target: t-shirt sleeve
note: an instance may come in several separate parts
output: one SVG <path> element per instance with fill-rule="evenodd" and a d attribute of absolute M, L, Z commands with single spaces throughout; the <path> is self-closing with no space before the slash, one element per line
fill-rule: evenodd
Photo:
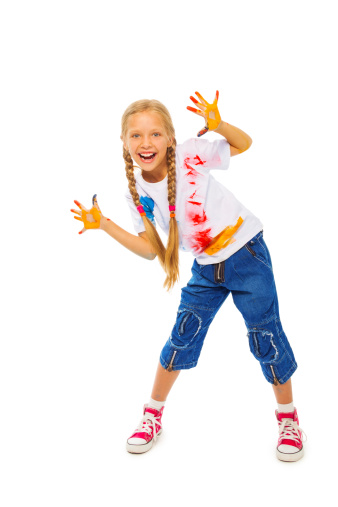
<path fill-rule="evenodd" d="M 206 139 L 196 138 L 191 138 L 178 147 L 185 161 L 187 158 L 191 164 L 201 166 L 200 168 L 211 170 L 214 169 L 227 170 L 230 163 L 230 145 L 225 138 L 219 139 L 214 141 L 210 141 Z"/>
<path fill-rule="evenodd" d="M 131 216 L 134 228 L 137 234 L 145 231 L 145 229 L 142 218 L 137 209 L 134 203 L 131 195 L 128 189 L 125 195 L 131 214 Z"/>

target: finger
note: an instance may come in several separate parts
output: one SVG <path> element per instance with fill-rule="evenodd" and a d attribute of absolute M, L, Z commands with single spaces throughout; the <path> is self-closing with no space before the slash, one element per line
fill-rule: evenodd
<path fill-rule="evenodd" d="M 82 210 L 87 212 L 90 211 L 86 209 L 88 208 L 85 208 L 82 204 L 75 200 L 74 199 L 74 203 Z"/>
<path fill-rule="evenodd" d="M 200 92 L 195 92 L 195 93 L 202 103 L 206 106 L 208 106 L 209 105 L 207 101 L 201 96 L 202 95 L 198 93 Z"/>
<path fill-rule="evenodd" d="M 74 216 L 74 219 L 76 219 L 83 222 L 82 218 L 80 218 L 76 216 Z"/>
<path fill-rule="evenodd" d="M 193 111 L 192 112 L 201 116 L 204 117 L 204 114 L 200 111 L 196 109 L 189 106 L 187 106 L 187 108 L 189 111 Z"/>
<path fill-rule="evenodd" d="M 190 98 L 199 108 L 200 109 L 204 111 L 205 109 L 206 111 L 206 106 L 205 106 L 197 101 L 193 96 L 190 96 Z"/>
<path fill-rule="evenodd" d="M 79 211 L 72 209 L 70 211 L 77 214 L 81 216 L 81 213 Z"/>
<path fill-rule="evenodd" d="M 207 125 L 204 128 L 198 132 L 197 137 L 201 137 L 203 135 L 208 132 L 209 128 Z"/>
<path fill-rule="evenodd" d="M 85 231 L 86 233 L 86 230 L 88 229 L 84 228 L 80 231 L 79 230 L 79 234 L 83 234 Z"/>
<path fill-rule="evenodd" d="M 214 105 L 216 103 L 217 104 L 219 96 L 219 91 L 216 91 L 214 102 Z"/>
<path fill-rule="evenodd" d="M 85 209 L 84 208 L 79 201 L 75 200 L 74 199 L 74 203 L 81 209 Z"/>
<path fill-rule="evenodd" d="M 101 212 L 100 208 L 97 201 L 97 194 L 95 194 L 92 199 L 93 206 L 94 206 Z"/>

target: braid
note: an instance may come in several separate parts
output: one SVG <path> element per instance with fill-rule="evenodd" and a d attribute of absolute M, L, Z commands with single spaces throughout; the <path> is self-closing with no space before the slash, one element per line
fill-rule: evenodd
<path fill-rule="evenodd" d="M 123 157 L 125 161 L 125 166 L 126 174 L 128 181 L 128 186 L 129 190 L 134 202 L 135 206 L 139 206 L 140 204 L 139 196 L 136 189 L 136 183 L 135 179 L 134 172 L 133 162 L 129 152 L 124 148 L 123 149 Z"/>
<path fill-rule="evenodd" d="M 121 125 L 121 139 L 125 142 L 128 131 L 128 122 L 130 117 L 135 114 L 150 111 L 154 112 L 160 116 L 167 135 L 167 138 L 173 140 L 172 145 L 167 148 L 168 190 L 168 200 L 169 206 L 175 206 L 176 196 L 176 148 L 175 131 L 170 114 L 166 107 L 160 102 L 156 100 L 143 99 L 130 104 L 122 116 Z M 179 276 L 179 235 L 177 222 L 175 216 L 170 217 L 167 249 L 165 249 L 156 229 L 152 223 L 145 215 L 141 215 L 146 232 L 154 252 L 157 254 L 159 261 L 166 274 L 164 285 L 168 290 L 173 287 Z M 123 155 L 125 162 L 126 174 L 128 181 L 129 190 L 135 206 L 140 206 L 140 199 L 137 191 L 132 157 L 126 148 L 123 148 Z"/>
<path fill-rule="evenodd" d="M 143 223 L 149 240 L 156 254 L 163 269 L 165 269 L 165 248 L 158 233 L 156 229 L 149 219 L 145 216 L 142 216 Z M 125 161 L 125 166 L 126 174 L 128 181 L 128 187 L 134 203 L 136 207 L 140 205 L 140 201 L 138 193 L 136 189 L 136 182 L 134 174 L 134 168 L 132 159 L 130 153 L 123 147 L 123 157 Z"/>
<path fill-rule="evenodd" d="M 176 165 L 175 161 L 176 145 L 176 140 L 174 140 L 173 145 L 169 147 L 167 153 L 168 175 L 168 199 L 169 205 L 175 205 L 176 195 Z"/>
<path fill-rule="evenodd" d="M 179 236 L 176 218 L 175 216 L 170 218 L 169 227 L 169 233 L 167 247 L 165 255 L 165 268 L 167 275 L 164 285 L 169 289 L 177 282 L 179 275 Z M 168 148 L 167 153 L 168 175 L 168 201 L 170 206 L 174 206 L 176 201 L 176 162 L 175 158 L 176 152 L 176 140 L 174 139 L 172 146 Z"/>

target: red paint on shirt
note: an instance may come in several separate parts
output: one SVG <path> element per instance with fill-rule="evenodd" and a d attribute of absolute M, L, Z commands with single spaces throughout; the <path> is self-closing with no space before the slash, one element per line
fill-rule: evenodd
<path fill-rule="evenodd" d="M 204 210 L 202 208 L 198 213 L 194 210 L 190 210 L 186 209 L 186 215 L 188 219 L 192 225 L 197 226 L 204 223 L 208 221 L 208 219 Z"/>
<path fill-rule="evenodd" d="M 190 160 L 194 160 L 196 157 L 192 159 L 190 158 L 192 157 L 187 157 L 184 161 L 184 166 L 187 170 L 188 168 L 190 172 L 186 173 L 186 176 L 190 176 L 195 178 L 199 176 L 200 174 L 197 170 L 190 165 Z M 197 163 L 196 165 L 198 165 Z"/>
<path fill-rule="evenodd" d="M 188 237 L 191 249 L 197 253 L 202 253 L 212 240 L 211 228 L 206 225 L 208 221 L 204 208 L 203 203 L 195 200 L 196 193 L 198 196 L 198 189 L 199 179 L 204 177 L 204 175 L 198 172 L 193 166 L 199 165 L 203 165 L 207 162 L 202 160 L 198 155 L 194 156 L 190 155 L 184 159 L 184 168 L 188 170 L 185 174 L 188 183 L 192 185 L 196 185 L 197 189 L 192 194 L 186 202 L 185 209 L 185 216 L 187 221 L 192 227 L 191 233 Z"/>
<path fill-rule="evenodd" d="M 202 161 L 198 155 L 197 154 L 195 158 L 194 156 L 194 160 L 196 159 L 199 161 L 194 165 L 203 165 L 207 162 L 206 161 Z"/>
<path fill-rule="evenodd" d="M 209 229 L 202 230 L 195 233 L 192 239 L 192 245 L 194 249 L 197 253 L 202 253 L 211 241 L 212 240 L 211 229 L 212 228 L 207 228 Z"/>
<path fill-rule="evenodd" d="M 200 206 L 202 203 L 193 201 L 186 201 L 192 204 Z"/>

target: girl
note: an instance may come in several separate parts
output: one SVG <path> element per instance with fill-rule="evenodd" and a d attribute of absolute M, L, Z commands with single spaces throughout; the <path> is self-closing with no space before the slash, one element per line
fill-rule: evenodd
<path fill-rule="evenodd" d="M 100 228 L 135 254 L 151 260 L 157 256 L 166 274 L 164 286 L 170 289 L 176 282 L 179 274 L 178 249 L 191 251 L 195 258 L 192 268 L 192 277 L 183 290 L 176 321 L 171 335 L 163 347 L 150 400 L 144 407 L 143 416 L 136 430 L 127 441 L 127 450 L 132 453 L 142 453 L 149 450 L 162 430 L 161 420 L 166 399 L 181 369 L 188 369 L 196 366 L 208 328 L 220 307 L 230 293 L 247 326 L 250 350 L 259 362 L 266 380 L 272 384 L 278 406 L 276 413 L 279 429 L 279 437 L 276 452 L 279 459 L 285 461 L 296 461 L 303 456 L 303 432 L 299 426 L 297 412 L 293 405 L 291 376 L 298 366 L 280 321 L 277 296 L 269 251 L 264 241 L 261 222 L 209 173 L 213 169 L 228 169 L 230 158 L 247 150 L 253 141 L 241 130 L 222 121 L 218 108 L 218 91 L 211 105 L 196 91 L 199 101 L 190 97 L 198 109 L 191 107 L 187 109 L 205 118 L 205 127 L 197 134 L 199 138 L 211 129 L 221 135 L 221 139 L 212 142 L 202 139 L 190 139 L 181 145 L 176 145 L 175 133 L 169 111 L 157 100 L 140 100 L 130 105 L 123 115 L 121 136 L 129 190 L 126 195 L 137 236 L 129 233 L 101 214 L 95 194 L 92 209 L 88 210 L 75 200 L 79 210 L 71 210 L 84 226 L 80 234 L 89 229 Z M 164 247 L 155 227 L 156 222 L 168 235 L 168 245 Z M 142 172 L 134 177 L 134 161 L 138 164 Z"/>

